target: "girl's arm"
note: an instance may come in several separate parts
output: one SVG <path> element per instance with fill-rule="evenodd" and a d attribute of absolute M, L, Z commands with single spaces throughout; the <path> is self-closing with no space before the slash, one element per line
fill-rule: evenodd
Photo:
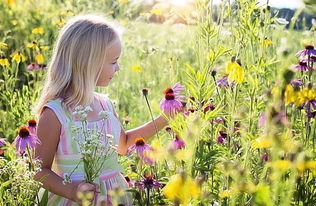
<path fill-rule="evenodd" d="M 118 153 L 121 154 L 126 154 L 128 147 L 129 147 L 135 143 L 135 139 L 138 137 L 142 137 L 146 140 L 150 138 L 152 136 L 156 134 L 156 127 L 158 131 L 162 129 L 164 127 L 168 125 L 168 121 L 161 115 L 155 119 L 154 120 L 154 121 L 155 122 L 151 121 L 141 126 L 131 130 L 125 131 L 123 127 L 122 127 L 120 139 L 118 149 Z"/>
<path fill-rule="evenodd" d="M 70 183 L 63 185 L 63 179 L 51 170 L 52 163 L 56 152 L 60 134 L 61 129 L 61 125 L 58 119 L 53 111 L 49 108 L 45 108 L 39 120 L 37 132 L 38 137 L 42 143 L 36 147 L 35 152 L 35 157 L 39 158 L 42 162 L 41 166 L 41 171 L 36 174 L 35 179 L 38 181 L 42 182 L 44 188 L 49 190 L 49 191 L 58 195 L 74 201 L 76 197 L 74 196 L 76 188 L 74 184 Z"/>

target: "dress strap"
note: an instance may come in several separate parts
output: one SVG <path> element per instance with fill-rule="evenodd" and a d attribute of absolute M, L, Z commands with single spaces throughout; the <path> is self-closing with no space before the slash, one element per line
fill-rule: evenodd
<path fill-rule="evenodd" d="M 48 103 L 43 106 L 46 107 L 47 107 L 53 110 L 59 121 L 60 121 L 61 125 L 65 125 L 69 119 L 69 117 L 65 112 L 61 104 L 61 100 L 57 99 L 58 100 L 52 100 L 48 102 Z"/>

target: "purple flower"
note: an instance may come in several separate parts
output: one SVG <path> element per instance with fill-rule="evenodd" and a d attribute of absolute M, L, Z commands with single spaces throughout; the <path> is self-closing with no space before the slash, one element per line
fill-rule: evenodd
<path fill-rule="evenodd" d="M 221 130 L 220 132 L 219 130 L 220 136 L 218 136 L 217 141 L 218 143 L 223 144 L 226 142 L 227 134 L 226 132 Z"/>
<path fill-rule="evenodd" d="M 218 87 L 223 88 L 228 88 L 229 86 L 228 80 L 227 82 L 228 77 L 226 74 L 225 76 L 218 80 L 217 79 L 217 83 L 216 81 Z"/>
<path fill-rule="evenodd" d="M 312 69 L 308 66 L 307 61 L 306 59 L 300 59 L 297 66 L 296 64 L 293 68 L 299 71 L 308 71 Z"/>
<path fill-rule="evenodd" d="M 40 66 L 39 65 L 35 63 L 32 63 L 28 65 L 26 69 L 28 71 L 39 70 L 40 68 Z"/>
<path fill-rule="evenodd" d="M 178 100 L 176 98 L 174 94 L 168 93 L 165 95 L 165 99 L 161 100 L 160 105 L 161 110 L 163 110 L 165 114 L 176 113 L 178 110 L 179 112 L 182 108 L 182 103 Z"/>
<path fill-rule="evenodd" d="M 146 144 L 144 139 L 140 137 L 135 139 L 135 144 L 128 148 L 127 154 L 129 155 L 134 151 L 136 151 L 136 153 L 140 158 L 142 162 L 146 162 L 148 164 L 153 164 L 153 161 L 149 158 L 146 155 L 146 153 L 153 150 L 153 149 L 150 145 Z"/>
<path fill-rule="evenodd" d="M 302 80 L 297 79 L 298 80 L 291 80 L 291 82 L 290 83 L 294 86 L 299 86 L 297 87 L 302 86 L 305 84 L 301 81 Z"/>
<path fill-rule="evenodd" d="M 316 100 L 312 100 L 308 102 L 307 102 L 305 106 L 306 111 L 307 115 L 308 118 L 312 118 L 315 117 L 315 113 L 313 112 L 312 111 L 312 107 L 314 111 L 315 109 L 316 111 Z"/>
<path fill-rule="evenodd" d="M 178 81 L 172 88 L 173 92 L 176 96 L 179 96 L 182 91 L 183 93 L 184 88 L 183 84 L 182 86 Z"/>
<path fill-rule="evenodd" d="M 313 45 L 306 45 L 304 50 L 300 50 L 300 51 L 296 53 L 296 56 L 305 56 L 316 55 L 316 50 L 315 50 Z"/>
<path fill-rule="evenodd" d="M 212 121 L 217 124 L 225 122 L 224 121 L 224 119 L 220 117 L 218 117 L 214 120 Z"/>
<path fill-rule="evenodd" d="M 265 162 L 267 162 L 269 160 L 269 156 L 268 153 L 264 153 L 262 156 L 262 160 Z"/>
<path fill-rule="evenodd" d="M 6 145 L 6 142 L 4 138 L 0 138 L 0 148 L 5 145 Z"/>
<path fill-rule="evenodd" d="M 18 152 L 23 153 L 27 147 L 31 148 L 35 148 L 37 145 L 41 143 L 39 139 L 38 139 L 36 135 L 31 134 L 28 128 L 24 126 L 23 126 L 19 128 L 18 136 L 16 138 L 14 142 L 16 144 L 16 148 Z"/>
<path fill-rule="evenodd" d="M 258 126 L 260 127 L 264 127 L 266 120 L 266 114 L 264 113 L 260 115 L 258 122 Z"/>
<path fill-rule="evenodd" d="M 173 149 L 177 150 L 180 149 L 184 148 L 185 146 L 185 142 L 177 136 L 173 139 L 172 144 Z"/>
<path fill-rule="evenodd" d="M 129 187 L 134 187 L 135 186 L 135 182 L 131 180 L 128 176 L 123 177 L 125 178 L 126 182 L 127 182 Z"/>
<path fill-rule="evenodd" d="M 162 186 L 161 185 L 158 181 L 154 179 L 152 175 L 148 174 L 143 177 L 143 180 L 136 182 L 135 185 L 136 186 L 142 190 L 147 189 L 157 189 Z"/>
<path fill-rule="evenodd" d="M 29 120 L 28 122 L 28 126 L 27 127 L 29 130 L 31 134 L 36 135 L 37 133 L 37 126 L 36 128 L 37 125 L 36 120 Z"/>

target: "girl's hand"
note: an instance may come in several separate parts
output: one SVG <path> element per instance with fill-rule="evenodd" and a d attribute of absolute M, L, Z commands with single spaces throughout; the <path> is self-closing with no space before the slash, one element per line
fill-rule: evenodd
<path fill-rule="evenodd" d="M 73 196 L 75 197 L 74 199 L 77 204 L 82 205 L 83 202 L 89 203 L 89 205 L 92 205 L 96 193 L 100 193 L 100 187 L 98 184 L 92 183 L 94 184 L 83 182 L 82 182 L 75 186 L 75 187 Z"/>

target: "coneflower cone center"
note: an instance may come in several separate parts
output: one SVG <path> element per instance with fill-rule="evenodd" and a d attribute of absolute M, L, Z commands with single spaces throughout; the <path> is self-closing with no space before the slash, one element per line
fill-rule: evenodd
<path fill-rule="evenodd" d="M 29 129 L 25 127 L 21 127 L 23 128 L 20 128 L 19 132 L 19 136 L 23 138 L 24 138 L 30 135 Z"/>
<path fill-rule="evenodd" d="M 174 100 L 175 99 L 175 95 L 172 93 L 166 93 L 165 98 L 167 100 Z"/>
<path fill-rule="evenodd" d="M 314 46 L 312 45 L 307 45 L 306 44 L 305 49 L 309 50 L 314 49 Z"/>
<path fill-rule="evenodd" d="M 29 120 L 28 123 L 29 126 L 32 127 L 36 127 L 36 121 L 34 120 Z"/>
<path fill-rule="evenodd" d="M 145 144 L 145 142 L 143 138 L 138 138 L 137 140 L 136 138 L 135 145 L 138 146 L 144 146 Z"/>
<path fill-rule="evenodd" d="M 300 61 L 299 64 L 301 66 L 307 66 L 307 62 L 304 62 Z"/>
<path fill-rule="evenodd" d="M 166 90 L 165 88 L 164 94 L 172 93 L 173 95 L 174 92 L 172 88 L 167 88 Z"/>

